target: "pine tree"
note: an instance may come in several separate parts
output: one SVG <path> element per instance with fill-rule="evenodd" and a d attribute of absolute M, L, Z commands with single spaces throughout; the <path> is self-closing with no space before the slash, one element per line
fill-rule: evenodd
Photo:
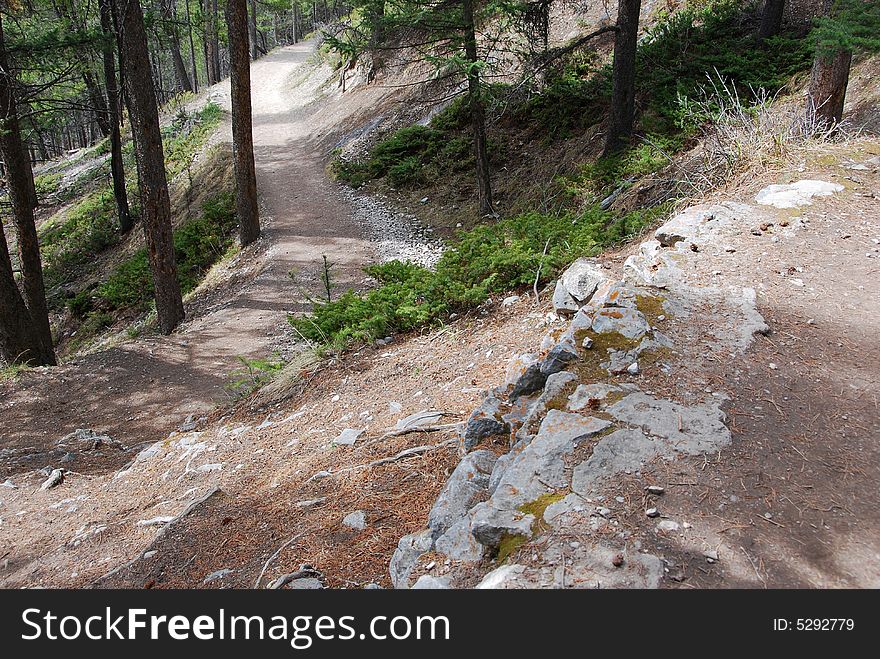
<path fill-rule="evenodd" d="M 259 238 L 260 232 L 253 147 L 251 98 L 250 93 L 250 62 L 248 50 L 247 26 L 248 16 L 245 0 L 227 0 L 226 15 L 230 44 L 231 88 L 234 170 L 236 185 L 236 208 L 239 221 L 240 242 L 242 246 L 249 245 Z"/>
<path fill-rule="evenodd" d="M 606 139 L 605 153 L 610 154 L 625 148 L 631 138 L 635 115 L 635 86 L 637 41 L 641 0 L 620 0 L 618 11 L 617 26 L 618 30 L 615 39 L 612 78 L 612 99 L 608 131 Z"/>
<path fill-rule="evenodd" d="M 842 122 L 846 91 L 853 54 L 859 51 L 875 52 L 880 50 L 880 4 L 869 0 L 824 0 L 822 16 L 817 19 L 813 34 L 816 45 L 816 54 L 812 68 L 806 108 L 808 124 L 821 131 Z"/>
<path fill-rule="evenodd" d="M 157 316 L 160 329 L 164 334 L 170 334 L 185 317 L 177 271 L 172 234 L 171 213 L 157 105 L 141 8 L 138 2 L 122 1 L 117 4 L 118 21 L 124 52 L 124 82 L 134 143 L 141 199 L 144 233 L 154 285 Z"/>
<path fill-rule="evenodd" d="M 0 149 L 6 166 L 7 184 L 17 231 L 18 245 L 26 310 L 22 318 L 11 322 L 28 327 L 27 348 L 23 357 L 26 361 L 46 365 L 56 364 L 48 313 L 34 213 L 36 202 L 32 167 L 29 156 L 22 141 L 14 88 L 15 80 L 7 56 L 3 32 L 3 22 L 0 16 Z M 10 328 L 9 335 L 10 348 L 5 357 L 16 359 L 15 351 L 22 351 L 20 329 Z M 8 290 L 9 282 L 4 281 L 4 297 L 11 313 L 18 305 L 12 292 Z M 4 235 L 2 261 L 3 277 L 7 276 L 6 261 L 10 260 Z M 10 263 L 7 274 L 12 275 Z"/>

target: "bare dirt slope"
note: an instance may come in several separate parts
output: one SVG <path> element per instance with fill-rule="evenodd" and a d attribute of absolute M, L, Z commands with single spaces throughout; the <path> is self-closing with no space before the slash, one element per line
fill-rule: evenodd
<path fill-rule="evenodd" d="M 319 265 L 323 254 L 334 264 L 333 280 L 340 287 L 359 287 L 363 282 L 362 266 L 374 259 L 373 247 L 353 218 L 349 200 L 325 174 L 327 134 L 347 117 L 375 104 L 389 90 L 368 89 L 357 95 L 342 96 L 328 81 L 330 69 L 310 61 L 314 45 L 313 41 L 279 49 L 252 65 L 255 156 L 265 232 L 261 240 L 222 268 L 223 286 L 197 294 L 188 302 L 188 321 L 169 337 L 150 335 L 81 357 L 58 368 L 27 371 L 16 382 L 0 384 L 0 436 L 12 454 L 0 469 L 0 474 L 45 466 L 51 442 L 80 427 L 108 432 L 129 447 L 168 432 L 190 415 L 204 415 L 219 401 L 227 400 L 230 374 L 242 366 L 237 357 L 269 357 L 274 349 L 291 343 L 285 318 L 288 312 L 306 309 L 305 294 L 320 295 Z M 71 469 L 115 468 L 131 457 L 126 452 L 71 464 Z M 196 103 L 210 96 L 230 110 L 227 81 L 208 90 Z M 228 123 L 215 140 L 230 140 Z"/>
<path fill-rule="evenodd" d="M 499 300 L 435 333 L 401 338 L 386 347 L 367 348 L 302 383 L 300 394 L 279 403 L 263 401 L 191 433 L 175 433 L 153 445 L 124 471 L 100 475 L 70 474 L 62 485 L 42 493 L 40 473 L 17 474 L 12 488 L 0 489 L 5 586 L 47 585 L 253 587 L 312 564 L 331 587 L 389 586 L 388 563 L 400 537 L 424 527 L 431 504 L 459 459 L 454 430 L 447 427 L 405 435 L 388 434 L 405 415 L 428 409 L 439 412 L 438 426 L 463 420 L 490 388 L 503 381 L 509 358 L 535 349 L 541 333 L 565 324 L 553 318 L 546 292 L 538 305 L 527 297 L 503 308 Z M 733 440 L 720 451 L 693 458 L 652 462 L 638 472 L 618 475 L 604 490 L 609 525 L 604 539 L 624 554 L 647 552 L 662 560 L 661 587 L 876 587 L 880 553 L 876 481 L 880 478 L 877 345 L 880 340 L 877 277 L 880 255 L 876 192 L 880 179 L 880 143 L 866 140 L 824 154 L 797 171 L 726 192 L 715 200 L 754 203 L 754 194 L 765 184 L 812 177 L 843 184 L 846 189 L 795 211 L 764 208 L 722 247 L 696 252 L 686 265 L 689 280 L 715 286 L 752 286 L 770 331 L 733 360 L 699 314 L 667 321 L 669 333 L 689 347 L 669 356 L 665 368 L 647 363 L 639 374 L 617 377 L 656 395 L 686 402 L 705 397 L 721 400 Z M 587 547 L 592 537 L 569 529 L 525 543 L 508 560 L 514 564 L 543 567 L 548 543 Z M 657 501 L 665 527 L 645 516 L 645 483 L 663 484 L 666 493 Z M 449 568 L 442 557 L 426 553 L 412 573 L 442 576 Z M 366 430 L 353 447 L 333 442 L 346 427 Z M 634 248 L 603 258 L 613 271 Z M 344 517 L 362 511 L 365 529 L 345 525 Z M 474 579 L 498 566 L 488 558 L 474 567 Z M 382 464 L 370 464 L 420 446 L 413 455 Z M 563 561 L 563 585 L 587 587 L 592 583 L 566 579 Z"/>

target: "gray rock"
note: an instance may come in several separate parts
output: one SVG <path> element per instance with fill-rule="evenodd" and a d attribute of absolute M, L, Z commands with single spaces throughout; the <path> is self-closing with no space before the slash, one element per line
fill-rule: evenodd
<path fill-rule="evenodd" d="M 672 451 L 662 441 L 649 438 L 641 430 L 623 429 L 613 432 L 600 440 L 594 448 L 591 457 L 575 467 L 572 476 L 572 491 L 586 497 L 598 483 L 607 478 L 628 469 L 634 471 L 638 469 L 646 462 L 657 455 Z"/>
<path fill-rule="evenodd" d="M 476 589 L 502 589 L 521 588 L 524 586 L 518 584 L 518 579 L 525 571 L 525 567 L 521 565 L 512 564 L 502 566 L 485 575 L 481 582 L 476 587 Z"/>
<path fill-rule="evenodd" d="M 435 541 L 435 550 L 453 560 L 464 562 L 477 562 L 481 560 L 486 548 L 476 540 L 471 532 L 472 515 L 457 522 Z"/>
<path fill-rule="evenodd" d="M 106 434 L 100 433 L 90 429 L 78 429 L 62 438 L 56 443 L 60 446 L 65 446 L 76 445 L 83 451 L 96 450 L 102 448 L 123 448 L 122 443 Z"/>
<path fill-rule="evenodd" d="M 496 549 L 506 537 L 515 536 L 530 538 L 535 520 L 534 515 L 522 513 L 514 509 L 501 509 L 485 502 L 474 507 L 471 522 L 471 533 L 478 542 L 490 549 Z"/>
<path fill-rule="evenodd" d="M 550 349 L 547 355 L 542 361 L 540 367 L 541 372 L 549 376 L 564 370 L 568 364 L 578 359 L 579 355 L 573 339 L 566 337 Z"/>
<path fill-rule="evenodd" d="M 419 532 L 405 536 L 401 538 L 389 564 L 390 577 L 395 588 L 404 589 L 409 588 L 409 577 L 412 570 L 421 555 L 433 549 L 433 535 L 431 529 L 425 529 Z"/>
<path fill-rule="evenodd" d="M 364 432 L 364 429 L 355 429 L 347 428 L 340 433 L 333 441 L 334 444 L 339 445 L 353 445 Z"/>
<path fill-rule="evenodd" d="M 658 532 L 665 533 L 669 533 L 676 532 L 680 530 L 680 524 L 672 520 L 662 520 L 657 524 L 656 529 Z"/>
<path fill-rule="evenodd" d="M 413 428 L 426 426 L 435 424 L 441 420 L 444 412 L 433 410 L 423 410 L 397 421 L 396 426 L 397 430 L 403 430 Z"/>
<path fill-rule="evenodd" d="M 356 530 L 364 530 L 367 526 L 365 513 L 361 510 L 357 510 L 345 516 L 342 521 L 343 525 Z"/>
<path fill-rule="evenodd" d="M 323 589 L 324 585 L 318 578 L 312 577 L 305 577 L 292 580 L 286 583 L 286 589 L 307 590 L 316 590 Z"/>
<path fill-rule="evenodd" d="M 556 282 L 552 299 L 553 308 L 557 314 L 564 315 L 570 315 L 575 313 L 581 306 L 576 301 L 572 299 L 561 279 Z"/>
<path fill-rule="evenodd" d="M 600 265 L 593 259 L 583 257 L 578 259 L 569 266 L 557 283 L 553 298 L 554 307 L 557 313 L 572 314 L 589 301 L 599 284 L 606 279 Z"/>
<path fill-rule="evenodd" d="M 363 586 L 363 589 L 371 589 L 369 590 L 376 589 L 384 589 L 381 585 L 374 583 L 370 583 Z"/>
<path fill-rule="evenodd" d="M 609 307 L 600 310 L 594 314 L 592 322 L 592 330 L 599 334 L 614 332 L 618 333 L 631 340 L 638 340 L 651 329 L 642 313 L 635 308 L 625 307 Z"/>
<path fill-rule="evenodd" d="M 525 515 L 518 510 L 523 504 L 537 500 L 551 488 L 567 488 L 564 457 L 574 450 L 580 441 L 607 428 L 611 422 L 601 419 L 551 409 L 543 421 L 535 438 L 514 448 L 494 491 L 487 502 L 479 504 L 473 510 L 472 533 L 479 542 L 490 548 L 496 548 L 505 535 L 518 535 L 529 537 L 534 519 L 532 515 Z"/>
<path fill-rule="evenodd" d="M 574 393 L 569 397 L 567 406 L 570 411 L 579 411 L 590 405 L 592 401 L 601 401 L 608 397 L 611 393 L 622 391 L 620 387 L 613 385 L 602 383 L 595 383 L 586 385 L 582 384 L 578 386 Z"/>
<path fill-rule="evenodd" d="M 503 419 L 503 402 L 494 396 L 489 396 L 472 413 L 465 426 L 462 437 L 462 443 L 467 452 L 482 440 L 488 437 L 509 435 L 511 430 L 509 423 Z"/>
<path fill-rule="evenodd" d="M 794 208 L 812 203 L 812 198 L 816 196 L 827 196 L 843 190 L 844 186 L 834 183 L 830 183 L 819 180 L 802 180 L 792 184 L 768 186 L 759 191 L 755 198 L 756 202 L 763 205 L 771 205 L 779 209 Z"/>
<path fill-rule="evenodd" d="M 540 396 L 531 404 L 522 420 L 521 426 L 516 435 L 517 442 L 534 435 L 537 424 L 543 419 L 549 405 L 555 402 L 564 394 L 565 388 L 578 379 L 574 373 L 563 371 L 548 376 L 544 389 Z"/>
<path fill-rule="evenodd" d="M 676 451 L 688 454 L 697 454 L 716 451 L 731 442 L 730 430 L 723 424 L 725 416 L 718 402 L 689 406 L 685 406 L 665 399 L 656 398 L 640 392 L 629 395 L 607 408 L 608 413 L 617 419 L 629 425 L 643 428 L 647 433 L 668 440 L 670 447 Z"/>
<path fill-rule="evenodd" d="M 429 575 L 420 576 L 411 589 L 449 589 L 448 580 L 449 579 L 439 578 Z"/>
<path fill-rule="evenodd" d="M 509 399 L 514 402 L 522 396 L 529 395 L 541 390 L 544 386 L 549 374 L 542 371 L 540 362 L 536 361 L 526 367 L 523 373 L 516 381 L 509 395 Z"/>
<path fill-rule="evenodd" d="M 435 538 L 443 534 L 452 526 L 464 518 L 472 506 L 487 492 L 490 475 L 497 459 L 496 455 L 490 451 L 483 450 L 470 453 L 461 460 L 442 489 L 428 516 L 428 526 L 433 532 Z"/>

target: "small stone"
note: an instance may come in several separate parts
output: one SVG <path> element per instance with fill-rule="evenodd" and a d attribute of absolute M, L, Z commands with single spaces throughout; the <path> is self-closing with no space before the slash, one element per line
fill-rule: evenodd
<path fill-rule="evenodd" d="M 158 552 L 155 550 L 149 550 L 151 551 L 146 551 L 143 555 L 143 559 L 149 559 L 155 556 Z"/>
<path fill-rule="evenodd" d="M 777 370 L 778 368 L 777 364 L 776 364 L 772 362 L 768 364 L 768 367 L 772 370 Z"/>
<path fill-rule="evenodd" d="M 347 428 L 340 433 L 333 441 L 334 444 L 339 445 L 353 445 L 356 441 L 363 433 L 365 429 L 355 429 Z"/>
<path fill-rule="evenodd" d="M 676 532 L 680 530 L 680 526 L 679 523 L 672 520 L 661 520 L 657 525 L 656 529 L 660 532 Z"/>
<path fill-rule="evenodd" d="M 650 494 L 659 496 L 665 492 L 665 488 L 661 486 L 655 485 L 650 485 L 644 488 Z"/>
<path fill-rule="evenodd" d="M 507 297 L 502 301 L 501 306 L 506 308 L 512 306 L 518 302 L 521 298 L 517 295 L 513 295 Z"/>
<path fill-rule="evenodd" d="M 640 370 L 638 362 L 634 362 L 627 367 L 627 372 L 632 375 L 636 375 L 639 374 Z"/>
<path fill-rule="evenodd" d="M 650 518 L 654 518 L 659 517 L 660 513 L 658 509 L 654 507 L 650 508 L 648 508 L 645 512 L 646 516 Z"/>
<path fill-rule="evenodd" d="M 428 203 L 429 199 L 428 197 L 422 197 L 424 198 L 420 199 L 419 203 L 424 205 Z"/>
<path fill-rule="evenodd" d="M 615 567 L 622 567 L 625 561 L 623 553 L 616 553 L 612 559 L 612 565 Z"/>
<path fill-rule="evenodd" d="M 598 507 L 596 510 L 597 513 L 604 518 L 608 518 L 611 516 L 612 512 L 609 508 L 605 507 Z"/>
<path fill-rule="evenodd" d="M 365 511 L 357 510 L 345 516 L 342 521 L 342 524 L 356 530 L 363 530 L 367 527 L 366 520 L 366 516 L 364 512 Z"/>
<path fill-rule="evenodd" d="M 708 550 L 703 553 L 703 555 L 707 560 L 708 563 L 714 563 L 719 560 L 719 556 L 716 550 Z"/>
<path fill-rule="evenodd" d="M 582 347 L 586 349 L 592 349 L 592 348 L 594 344 L 593 340 L 589 337 L 585 337 L 582 342 Z"/>
<path fill-rule="evenodd" d="M 622 504 L 625 503 L 625 498 L 621 496 L 616 496 L 615 499 L 617 502 Z"/>

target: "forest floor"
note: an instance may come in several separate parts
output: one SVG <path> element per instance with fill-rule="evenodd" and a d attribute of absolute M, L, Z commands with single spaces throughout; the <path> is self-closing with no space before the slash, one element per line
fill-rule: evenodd
<path fill-rule="evenodd" d="M 54 369 L 27 369 L 14 382 L 0 382 L 0 407 L 7 458 L 0 466 L 0 476 L 44 466 L 55 439 L 82 427 L 108 433 L 130 447 L 168 433 L 191 415 L 197 418 L 210 412 L 220 402 L 230 402 L 230 384 L 245 368 L 240 359 L 271 359 L 274 352 L 286 353 L 297 343 L 286 320 L 288 313 L 308 309 L 308 296 L 320 298 L 324 291 L 319 276 L 323 255 L 333 264 L 331 275 L 336 293 L 347 288 L 361 288 L 367 281 L 361 268 L 375 259 L 375 246 L 356 219 L 350 199 L 325 173 L 327 132 L 338 127 L 345 117 L 377 102 L 389 90 L 374 90 L 357 96 L 358 103 L 338 103 L 331 83 L 326 91 L 318 88 L 329 79 L 329 70 L 310 60 L 315 45 L 312 41 L 277 50 L 252 65 L 252 91 L 255 154 L 264 236 L 254 245 L 212 273 L 211 281 L 187 302 L 187 320 L 172 336 L 148 335 L 78 357 Z M 117 468 L 132 456 L 125 452 L 92 462 L 85 457 L 68 465 L 71 469 L 91 472 Z M 230 112 L 228 80 L 200 94 L 191 104 L 196 109 L 211 99 Z M 231 141 L 231 125 L 227 120 L 209 142 Z"/>
<path fill-rule="evenodd" d="M 0 491 L 0 585 L 20 586 L 252 587 L 311 563 L 332 587 L 388 586 L 388 563 L 399 537 L 424 527 L 428 510 L 459 457 L 449 429 L 402 435 L 386 433 L 407 415 L 428 409 L 441 412 L 440 424 L 462 420 L 504 376 L 509 358 L 534 349 L 554 320 L 547 291 L 537 302 L 529 294 L 506 306 L 496 299 L 438 331 L 402 337 L 322 365 L 297 383 L 295 395 L 274 399 L 271 391 L 236 409 L 214 408 L 241 356 L 262 357 L 291 342 L 285 314 L 300 308 L 301 289 L 320 292 L 317 268 L 323 253 L 336 264 L 339 286 L 364 284 L 359 267 L 373 258 L 374 249 L 324 170 L 327 135 L 358 108 L 334 101 L 332 93 L 311 104 L 318 87 L 296 80 L 311 48 L 302 45 L 273 52 L 253 67 L 256 160 L 267 232 L 259 245 L 239 255 L 233 286 L 212 289 L 212 299 L 197 301 L 187 323 L 171 337 L 147 336 L 89 355 L 51 371 L 36 369 L 3 386 L 2 417 L 6 443 Z M 664 587 L 877 587 L 880 570 L 880 444 L 880 296 L 877 283 L 880 272 L 880 141 L 869 138 L 833 147 L 792 171 L 771 172 L 709 200 L 752 202 L 764 185 L 813 178 L 844 184 L 845 190 L 797 211 L 772 211 L 769 226 L 743 230 L 726 249 L 700 254 L 688 276 L 707 284 L 753 287 L 771 334 L 757 337 L 745 355 L 731 361 L 698 320 L 677 328 L 693 340 L 667 374 L 647 371 L 637 376 L 640 388 L 673 398 L 722 393 L 733 443 L 718 454 L 675 461 L 650 474 L 667 488 L 662 500 L 663 516 L 683 523 L 681 532 L 663 535 L 644 515 L 642 483 L 626 475 L 608 487 L 627 540 L 665 559 Z M 63 484 L 45 492 L 38 489 L 59 439 L 77 427 L 106 432 L 129 448 L 150 441 L 147 451 L 82 450 L 70 470 Z M 333 442 L 345 428 L 364 428 L 364 434 L 353 447 Z M 430 447 L 413 457 L 373 466 L 369 463 L 417 446 Z M 635 245 L 604 255 L 602 261 L 617 269 Z M 363 107 L 381 101 L 388 90 L 376 89 L 356 95 Z M 189 414 L 210 416 L 190 431 L 173 432 Z M 364 530 L 343 524 L 346 514 L 364 512 Z M 219 102 L 229 95 L 222 85 L 209 91 Z"/>

